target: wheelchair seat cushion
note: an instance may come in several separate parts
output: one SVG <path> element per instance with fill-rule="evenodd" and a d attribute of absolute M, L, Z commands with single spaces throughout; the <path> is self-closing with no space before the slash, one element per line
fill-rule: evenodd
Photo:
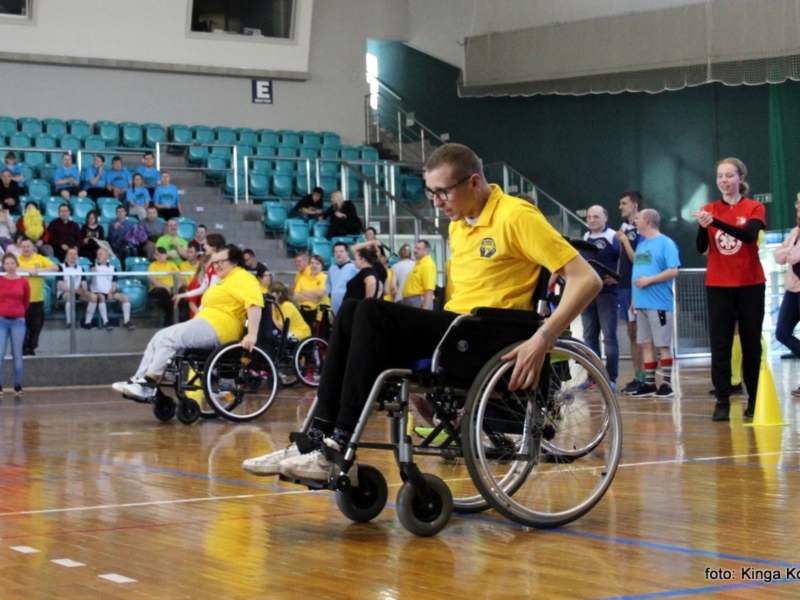
<path fill-rule="evenodd" d="M 175 358 L 181 358 L 187 360 L 206 360 L 217 348 L 183 348 L 175 354 Z"/>

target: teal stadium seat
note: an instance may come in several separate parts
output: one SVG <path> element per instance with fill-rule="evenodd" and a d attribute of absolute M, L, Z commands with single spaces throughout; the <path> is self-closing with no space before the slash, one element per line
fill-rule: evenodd
<path fill-rule="evenodd" d="M 279 136 L 280 142 L 283 145 L 298 147 L 300 143 L 300 138 L 299 134 L 293 131 L 289 130 L 281 130 L 277 132 Z"/>
<path fill-rule="evenodd" d="M 223 194 L 225 198 L 231 199 L 235 197 L 234 182 L 234 171 L 227 171 L 225 178 L 225 184 L 223 190 Z M 239 197 L 244 197 L 244 176 L 241 171 L 236 174 L 238 181 L 237 183 L 238 187 L 238 193 Z"/>
<path fill-rule="evenodd" d="M 346 160 L 359 160 L 360 156 L 358 148 L 351 146 L 342 146 L 339 151 L 339 155 L 341 159 Z"/>
<path fill-rule="evenodd" d="M 132 315 L 141 315 L 147 311 L 147 286 L 137 279 L 131 278 L 123 278 L 118 281 L 119 291 L 129 297 L 130 301 Z"/>
<path fill-rule="evenodd" d="M 79 139 L 82 140 L 91 135 L 91 126 L 87 121 L 78 119 L 67 120 L 68 133 L 75 136 Z"/>
<path fill-rule="evenodd" d="M 263 218 L 263 229 L 264 233 L 272 233 L 274 238 L 277 238 L 277 234 L 285 230 L 285 223 L 288 218 L 288 208 L 280 202 L 274 201 L 267 201 L 262 204 Z"/>
<path fill-rule="evenodd" d="M 48 158 L 48 153 L 46 152 L 34 150 L 27 150 L 22 153 L 22 158 L 28 165 L 30 167 L 35 170 L 40 166 L 46 163 Z"/>
<path fill-rule="evenodd" d="M 144 141 L 144 146 L 148 148 L 155 148 L 158 143 L 162 143 L 166 141 L 166 130 L 162 125 L 155 123 L 146 123 L 142 125 Z"/>
<path fill-rule="evenodd" d="M 175 219 L 178 224 L 178 236 L 184 239 L 188 242 L 194 239 L 197 226 L 195 221 L 187 217 L 180 217 Z"/>
<path fill-rule="evenodd" d="M 201 125 L 192 126 L 192 138 L 195 143 L 206 144 L 212 144 L 215 140 L 214 131 L 210 127 Z"/>
<path fill-rule="evenodd" d="M 259 142 L 257 133 L 253 129 L 249 128 L 239 128 L 235 130 L 236 136 L 237 141 L 241 143 L 249 145 L 255 147 Z"/>
<path fill-rule="evenodd" d="M 114 267 L 116 272 L 121 272 L 122 270 L 122 265 L 120 259 L 115 256 L 113 257 L 109 257 L 108 261 L 109 265 L 110 265 Z"/>
<path fill-rule="evenodd" d="M 22 162 L 18 162 L 18 165 L 22 171 L 24 177 L 24 181 L 28 182 L 35 179 L 35 173 L 32 167 L 31 167 L 26 163 Z"/>
<path fill-rule="evenodd" d="M 292 175 L 295 169 L 296 160 L 285 159 L 278 159 L 274 161 L 273 172 L 278 173 L 289 175 Z"/>
<path fill-rule="evenodd" d="M 323 147 L 319 149 L 319 158 L 328 159 L 339 159 L 339 153 L 338 148 Z"/>
<path fill-rule="evenodd" d="M 73 219 L 79 218 L 84 220 L 86 220 L 86 216 L 90 210 L 96 210 L 96 204 L 92 199 L 85 197 L 72 197 L 69 202 L 72 212 Z"/>
<path fill-rule="evenodd" d="M 205 166 L 206 170 L 204 173 L 205 182 L 214 185 L 222 183 L 225 179 L 227 171 L 227 161 L 222 157 L 212 155 L 207 157 Z"/>
<path fill-rule="evenodd" d="M 249 196 L 253 199 L 263 199 L 267 198 L 269 191 L 269 178 L 268 174 L 250 171 L 248 176 Z"/>
<path fill-rule="evenodd" d="M 144 144 L 144 139 L 142 127 L 140 124 L 132 122 L 123 122 L 119 124 L 122 143 L 123 146 L 129 148 L 141 148 Z"/>
<path fill-rule="evenodd" d="M 259 143 L 255 148 L 255 156 L 273 157 L 277 155 L 277 145 L 270 145 Z"/>
<path fill-rule="evenodd" d="M 419 200 L 424 199 L 424 180 L 420 177 L 411 175 L 407 175 L 402 178 L 402 193 L 404 198 L 410 200 Z"/>
<path fill-rule="evenodd" d="M 28 182 L 28 191 L 27 195 L 29 200 L 35 200 L 41 207 L 43 202 L 43 201 L 51 196 L 51 186 L 47 181 L 39 179 L 33 179 Z M 57 217 L 57 210 L 55 215 Z M 59 197 L 63 201 L 63 200 Z"/>
<path fill-rule="evenodd" d="M 207 146 L 195 145 L 189 147 L 187 157 L 187 166 L 200 167 L 204 166 L 209 154 Z"/>
<path fill-rule="evenodd" d="M 313 224 L 312 233 L 313 236 L 319 238 L 327 238 L 330 227 L 330 222 L 326 220 L 324 221 L 318 221 Z"/>
<path fill-rule="evenodd" d="M 18 119 L 19 131 L 26 133 L 31 136 L 42 133 L 42 124 L 39 119 L 31 117 L 22 117 Z"/>
<path fill-rule="evenodd" d="M 307 175 L 304 173 L 301 174 L 299 173 L 294 176 L 294 188 L 297 195 L 302 197 L 308 195 L 313 184 L 314 175 L 312 173 L 312 186 L 309 185 L 309 181 Z"/>
<path fill-rule="evenodd" d="M 68 151 L 72 153 L 74 159 L 77 152 L 81 147 L 81 140 L 76 136 L 72 134 L 66 134 L 62 135 L 58 142 L 59 147 L 64 151 Z"/>
<path fill-rule="evenodd" d="M 86 137 L 83 141 L 83 146 L 85 150 L 98 151 L 105 150 L 106 146 L 106 141 L 102 136 L 93 134 Z"/>
<path fill-rule="evenodd" d="M 119 126 L 116 122 L 105 120 L 95 122 L 95 134 L 100 136 L 103 140 L 106 148 L 114 148 L 119 146 L 120 140 Z"/>
<path fill-rule="evenodd" d="M 310 255 L 320 255 L 323 259 L 323 266 L 327 269 L 330 265 L 332 261 L 332 257 L 333 253 L 332 248 L 332 243 L 324 237 L 310 237 L 307 248 Z"/>
<path fill-rule="evenodd" d="M 324 161 L 319 161 L 319 171 L 321 176 L 325 176 L 330 175 L 337 176 L 339 173 L 340 166 L 338 162 Z"/>
<path fill-rule="evenodd" d="M 188 126 L 180 124 L 174 124 L 169 127 L 169 141 L 179 144 L 185 144 L 192 143 L 193 139 L 192 131 Z M 172 154 L 184 154 L 188 151 L 186 146 L 181 145 L 181 146 L 168 146 L 168 152 Z"/>
<path fill-rule="evenodd" d="M 360 146 L 359 151 L 361 160 L 372 161 L 377 161 L 380 159 L 377 149 L 371 146 Z"/>
<path fill-rule="evenodd" d="M 301 140 L 301 146 L 307 147 L 320 148 L 322 145 L 322 140 L 319 134 L 312 132 L 307 133 L 303 133 Z"/>
<path fill-rule="evenodd" d="M 229 127 L 218 127 L 214 128 L 216 143 L 225 144 L 230 144 L 232 145 L 236 143 L 236 135 L 233 129 Z"/>
<path fill-rule="evenodd" d="M 146 273 L 148 270 L 150 262 L 144 257 L 129 257 L 125 259 L 125 271 L 130 272 L 142 272 Z M 135 276 L 134 279 L 142 283 L 146 287 L 150 286 L 146 274 L 142 276 Z"/>
<path fill-rule="evenodd" d="M 270 178 L 271 195 L 280 198 L 287 198 L 291 197 L 293 188 L 292 175 L 287 173 L 273 172 Z"/>
<path fill-rule="evenodd" d="M 42 121 L 44 132 L 53 136 L 57 139 L 61 139 L 59 138 L 67 133 L 67 124 L 63 120 L 54 118 L 47 118 Z"/>
<path fill-rule="evenodd" d="M 253 146 L 249 144 L 241 142 L 237 142 L 235 145 L 238 160 L 241 160 L 245 157 L 253 155 Z"/>
<path fill-rule="evenodd" d="M 298 147 L 290 145 L 284 145 L 282 144 L 278 147 L 276 157 L 285 157 L 292 158 L 297 157 L 298 151 Z"/>
<path fill-rule="evenodd" d="M 322 145 L 325 147 L 339 148 L 341 145 L 341 139 L 339 135 L 333 132 L 321 132 L 320 134 L 322 137 Z"/>
<path fill-rule="evenodd" d="M 279 138 L 278 133 L 272 130 L 268 129 L 260 129 L 257 131 L 259 143 L 270 146 L 277 147 L 279 143 Z"/>
<path fill-rule="evenodd" d="M 226 166 L 231 163 L 232 155 L 232 148 L 228 146 L 212 146 L 209 150 L 209 155 L 224 159 L 226 162 Z"/>
<path fill-rule="evenodd" d="M 309 227 L 307 223 L 301 219 L 287 219 L 285 223 L 285 237 L 284 244 L 287 252 L 293 254 L 301 250 L 306 250 L 308 245 L 309 233 Z"/>
<path fill-rule="evenodd" d="M 250 163 L 250 171 L 255 172 L 263 173 L 269 175 L 272 171 L 272 161 L 266 158 L 253 157 Z"/>
<path fill-rule="evenodd" d="M 41 165 L 35 170 L 36 178 L 46 181 L 54 188 L 55 184 L 55 172 L 57 168 L 52 162 Z"/>
<path fill-rule="evenodd" d="M 16 119 L 10 117 L 4 116 L 0 116 L 0 136 L 4 136 L 7 137 L 12 134 L 18 132 L 18 125 Z"/>
<path fill-rule="evenodd" d="M 49 196 L 49 191 L 47 196 L 37 200 L 40 206 L 44 221 L 48 222 L 58 217 L 58 209 L 63 204 L 69 204 L 60 196 Z M 34 199 L 30 195 L 28 199 Z"/>
<path fill-rule="evenodd" d="M 323 189 L 324 196 L 329 197 L 332 193 L 338 189 L 338 177 L 332 176 L 320 176 L 318 185 Z"/>
<path fill-rule="evenodd" d="M 116 210 L 118 206 L 122 206 L 122 202 L 114 198 L 98 198 L 97 203 L 97 209 L 99 210 L 100 218 L 113 221 L 116 217 Z"/>
<path fill-rule="evenodd" d="M 8 146 L 15 148 L 27 148 L 31 147 L 31 139 L 30 134 L 23 132 L 16 132 L 9 135 L 8 140 Z"/>

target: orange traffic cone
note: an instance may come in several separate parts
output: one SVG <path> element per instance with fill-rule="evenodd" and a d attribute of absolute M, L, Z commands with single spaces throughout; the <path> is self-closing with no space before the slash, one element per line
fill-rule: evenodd
<path fill-rule="evenodd" d="M 782 415 L 779 401 L 771 371 L 767 360 L 766 353 L 762 353 L 762 360 L 760 368 L 759 382 L 756 397 L 756 402 L 753 423 L 746 426 L 780 426 L 789 424 L 782 421 Z"/>

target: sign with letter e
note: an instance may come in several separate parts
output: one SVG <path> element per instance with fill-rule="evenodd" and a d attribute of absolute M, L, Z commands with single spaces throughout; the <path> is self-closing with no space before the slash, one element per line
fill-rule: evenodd
<path fill-rule="evenodd" d="M 273 103 L 273 80 L 252 80 L 252 103 L 269 104 Z"/>

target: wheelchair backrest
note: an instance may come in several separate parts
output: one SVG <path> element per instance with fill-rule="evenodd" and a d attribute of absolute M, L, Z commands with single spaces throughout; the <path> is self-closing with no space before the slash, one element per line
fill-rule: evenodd
<path fill-rule="evenodd" d="M 282 351 L 286 346 L 286 340 L 289 332 L 290 320 L 285 318 L 280 306 L 271 295 L 267 294 L 264 297 L 265 304 L 258 330 L 256 345 L 263 350 L 273 359 L 277 359 L 282 355 Z M 279 320 L 283 323 L 282 330 L 278 330 L 275 325 L 272 317 L 273 309 L 277 309 L 280 316 Z"/>

